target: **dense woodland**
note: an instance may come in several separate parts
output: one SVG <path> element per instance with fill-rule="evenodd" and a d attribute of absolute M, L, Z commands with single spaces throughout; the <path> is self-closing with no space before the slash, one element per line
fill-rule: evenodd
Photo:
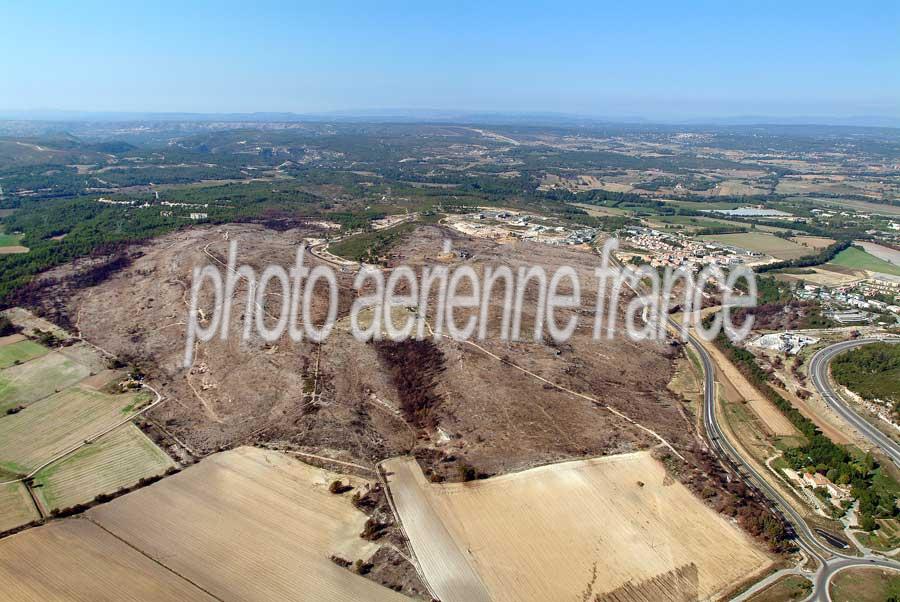
<path fill-rule="evenodd" d="M 875 343 L 851 350 L 836 357 L 831 364 L 832 375 L 836 381 L 867 400 L 880 400 L 891 405 L 896 413 L 900 413 L 900 345 L 884 343 Z"/>
<path fill-rule="evenodd" d="M 838 445 L 822 433 L 811 420 L 807 418 L 788 401 L 770 386 L 770 374 L 760 367 L 752 353 L 733 344 L 724 334 L 720 334 L 714 342 L 761 393 L 777 407 L 804 436 L 805 441 L 802 445 L 786 448 L 784 458 L 795 470 L 820 473 L 836 484 L 851 486 L 851 495 L 860 501 L 860 525 L 869 531 L 877 527 L 874 518 L 890 518 L 898 515 L 896 503 L 900 489 L 900 485 L 880 468 L 870 454 L 860 457 L 853 454 L 844 446 Z"/>

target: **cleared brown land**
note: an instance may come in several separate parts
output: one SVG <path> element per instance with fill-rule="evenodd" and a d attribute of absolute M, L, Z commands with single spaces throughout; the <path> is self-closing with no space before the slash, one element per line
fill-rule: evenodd
<path fill-rule="evenodd" d="M 59 600 L 91 602 L 98 601 L 180 600 L 191 601 L 210 601 L 214 599 L 184 579 L 179 577 L 89 521 L 82 519 L 71 519 L 28 530 L 0 540 L 0 600 L 13 602 Z"/>
<path fill-rule="evenodd" d="M 793 393 L 780 387 L 769 385 L 775 390 L 784 397 L 807 418 L 814 422 L 819 429 L 834 442 L 840 444 L 849 444 L 853 442 L 846 431 L 830 423 L 828 419 L 820 415 L 821 413 L 832 414 L 828 409 L 827 406 L 820 409 L 813 407 L 814 402 L 810 400 L 802 400 Z"/>
<path fill-rule="evenodd" d="M 9 336 L 0 337 L 0 347 L 1 347 L 15 343 L 25 340 L 24 335 L 19 334 L 7 335 Z"/>
<path fill-rule="evenodd" d="M 442 485 L 429 484 L 414 460 L 401 458 L 384 463 L 400 517 L 427 579 L 451 591 L 461 585 L 451 580 L 452 571 L 441 559 L 462 559 L 478 577 L 493 601 L 572 600 L 619 592 L 627 600 L 652 599 L 662 583 L 679 588 L 671 597 L 678 599 L 711 599 L 754 573 L 765 569 L 772 562 L 741 531 L 709 508 L 668 475 L 662 465 L 647 452 L 629 454 L 551 465 L 480 481 Z M 431 537 L 445 529 L 449 537 Z M 471 578 L 464 582 L 474 588 Z M 448 599 L 468 599 L 458 595 Z"/>
<path fill-rule="evenodd" d="M 90 501 L 99 494 L 115 492 L 121 488 L 135 485 L 140 479 L 163 474 L 167 469 L 176 466 L 173 461 L 133 424 L 129 423 L 116 429 L 98 440 L 35 474 L 35 492 L 46 509 L 65 508 Z"/>
<path fill-rule="evenodd" d="M 45 319 L 38 317 L 31 312 L 22 308 L 17 307 L 0 312 L 3 315 L 7 317 L 15 324 L 23 328 L 26 335 L 33 336 L 39 330 L 52 333 L 60 339 L 67 339 L 70 335 L 64 330 Z"/>
<path fill-rule="evenodd" d="M 408 598 L 342 568 L 329 559 L 332 553 L 349 560 L 366 559 L 379 547 L 359 538 L 367 517 L 351 505 L 349 498 L 328 493 L 328 484 L 338 475 L 314 468 L 279 453 L 250 448 L 241 448 L 212 456 L 178 474 L 88 511 L 86 516 L 148 556 L 220 598 L 229 600 L 402 601 Z"/>
<path fill-rule="evenodd" d="M 824 248 L 834 243 L 834 239 L 822 237 L 806 236 L 797 236 L 792 238 L 793 241 L 816 250 Z"/>
<path fill-rule="evenodd" d="M 28 523 L 39 518 L 33 503 L 24 486 L 19 482 L 0 485 L 0 533 Z M 7 481 L 6 477 L 0 475 L 0 481 Z"/>
<path fill-rule="evenodd" d="M 114 353 L 136 356 L 149 372 L 150 383 L 172 400 L 152 410 L 151 417 L 201 453 L 248 440 L 284 441 L 314 450 L 328 449 L 340 458 L 371 463 L 408 452 L 414 447 L 429 448 L 434 469 L 455 476 L 458 464 L 439 462 L 447 454 L 489 473 L 499 473 L 562 459 L 631 451 L 657 444 L 647 433 L 584 399 L 561 392 L 469 346 L 443 339 L 437 342 L 445 368 L 435 379 L 435 389 L 442 403 L 431 412 L 436 427 L 417 433 L 375 399 L 397 407 L 401 395 L 373 345 L 358 342 L 339 328 L 321 347 L 285 338 L 270 346 L 254 336 L 247 342 L 240 341 L 246 284 L 238 285 L 230 339 L 200 344 L 192 371 L 183 369 L 185 322 L 192 268 L 224 260 L 229 241 L 238 241 L 240 261 L 260 270 L 273 263 L 291 267 L 298 247 L 311 232 L 299 229 L 280 232 L 256 226 L 232 225 L 216 228 L 197 228 L 164 236 L 138 249 L 143 253 L 131 266 L 95 287 L 78 292 L 63 310 L 77 317 L 85 338 Z M 592 340 L 592 318 L 582 315 L 579 330 L 569 343 L 558 348 L 544 343 L 525 342 L 508 345 L 492 339 L 483 344 L 488 350 L 547 379 L 606 402 L 681 447 L 694 444 L 676 398 L 665 388 L 671 376 L 673 351 L 669 345 L 616 339 L 599 343 Z M 474 256 L 467 263 L 479 271 L 486 265 L 506 265 L 513 269 L 536 262 L 548 266 L 573 265 L 580 273 L 584 307 L 594 306 L 596 256 L 587 251 L 529 243 L 504 244 L 468 238 L 445 228 L 423 226 L 392 252 L 391 263 L 418 266 L 449 261 L 440 258 L 443 239 L 451 238 L 454 250 L 465 249 Z M 338 274 L 341 288 L 338 319 L 346 317 L 353 298 L 352 271 Z M 523 325 L 526 333 L 530 327 L 536 294 L 528 290 Z M 492 325 L 497 325 L 504 302 L 498 292 L 491 313 Z M 280 298 L 273 296 L 266 310 L 277 316 Z M 317 298 L 315 316 L 324 316 L 326 300 Z M 316 388 L 316 400 L 308 405 L 303 391 Z M 306 254 L 309 267 L 322 262 Z"/>
<path fill-rule="evenodd" d="M 777 278 L 785 280 L 803 281 L 826 286 L 838 286 L 862 280 L 867 275 L 861 270 L 841 269 L 836 266 L 829 265 L 827 269 L 822 267 L 804 269 L 804 270 L 813 272 L 809 274 L 779 274 Z"/>
<path fill-rule="evenodd" d="M 777 436 L 786 436 L 799 435 L 799 432 L 771 401 L 763 397 L 732 363 L 727 360 L 721 352 L 712 343 L 704 343 L 704 346 L 714 359 L 717 369 L 733 388 L 740 397 L 746 400 L 755 413 L 772 433 Z"/>

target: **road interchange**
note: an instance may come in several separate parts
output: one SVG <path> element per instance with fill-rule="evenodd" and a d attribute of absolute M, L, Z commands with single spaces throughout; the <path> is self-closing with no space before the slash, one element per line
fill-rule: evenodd
<path fill-rule="evenodd" d="M 861 557 L 845 555 L 823 544 L 806 522 L 784 497 L 748 462 L 743 458 L 738 450 L 721 429 L 716 412 L 715 368 L 710 355 L 699 341 L 692 334 L 688 341 L 701 360 L 704 374 L 704 395 L 703 422 L 713 451 L 732 465 L 743 480 L 764 494 L 782 514 L 794 530 L 797 545 L 819 564 L 814 575 L 805 574 L 813 583 L 813 589 L 806 601 L 831 601 L 828 586 L 831 579 L 839 571 L 854 567 L 876 567 L 900 570 L 900 562 L 868 554 Z M 732 600 L 745 600 L 764 587 L 752 587 Z M 784 574 L 797 574 L 797 570 L 786 570 Z M 767 586 L 771 581 L 767 580 L 757 585 Z"/>

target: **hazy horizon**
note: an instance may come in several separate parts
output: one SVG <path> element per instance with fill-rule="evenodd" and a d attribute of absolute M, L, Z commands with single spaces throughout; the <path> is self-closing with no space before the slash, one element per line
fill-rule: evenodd
<path fill-rule="evenodd" d="M 738 5 L 698 4 L 688 8 L 659 2 L 630 7 L 589 3 L 543 7 L 506 3 L 430 7 L 357 3 L 314 6 L 198 2 L 125 8 L 90 2 L 74 7 L 52 2 L 36 6 L 8 6 L 0 51 L 10 58 L 0 96 L 0 106 L 6 113 L 48 111 L 151 113 L 359 113 L 392 110 L 522 114 L 539 113 L 666 122 L 758 116 L 774 118 L 823 117 L 836 120 L 872 117 L 900 119 L 900 36 L 896 36 L 900 9 L 895 3 L 871 2 L 849 6 L 835 2 Z"/>

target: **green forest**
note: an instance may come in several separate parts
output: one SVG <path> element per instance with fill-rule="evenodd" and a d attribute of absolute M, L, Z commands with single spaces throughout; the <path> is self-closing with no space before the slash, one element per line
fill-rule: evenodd
<path fill-rule="evenodd" d="M 836 381 L 867 400 L 881 399 L 893 405 L 895 413 L 900 409 L 900 345 L 885 343 L 874 343 L 857 348 L 837 356 L 830 364 L 833 377 Z"/>

